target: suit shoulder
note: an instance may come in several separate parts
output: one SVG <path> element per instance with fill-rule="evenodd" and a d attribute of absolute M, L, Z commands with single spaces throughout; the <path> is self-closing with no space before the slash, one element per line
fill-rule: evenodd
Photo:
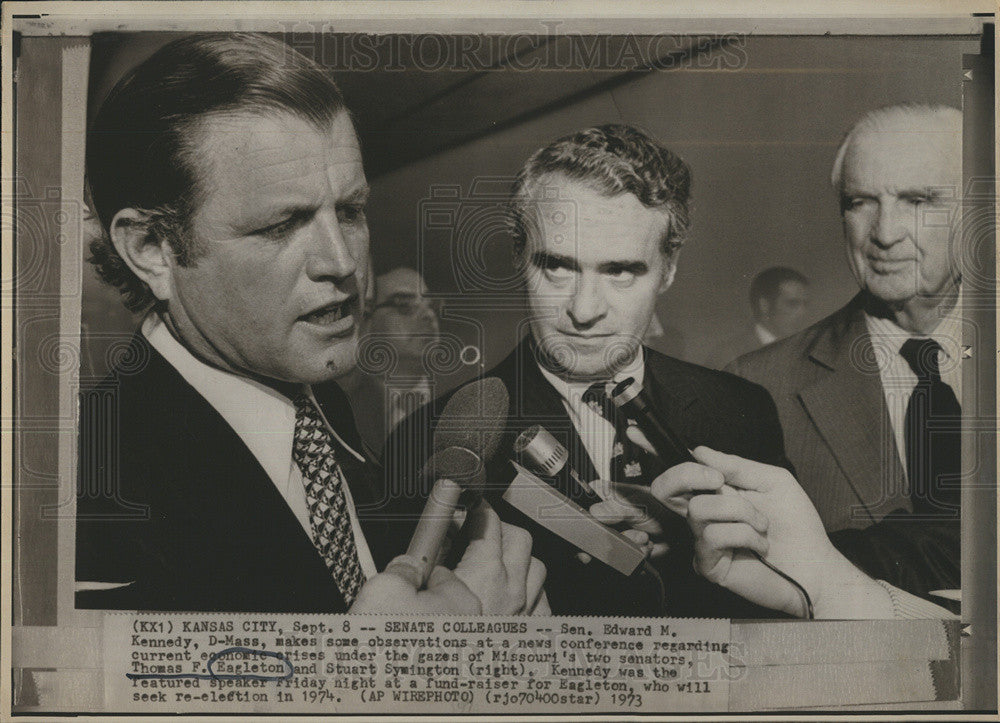
<path fill-rule="evenodd" d="M 726 399 L 731 400 L 748 399 L 756 401 L 770 396 L 766 389 L 761 385 L 728 371 L 718 370 L 667 356 L 655 351 L 647 349 L 649 364 L 654 367 L 659 377 L 684 381 L 704 398 Z"/>
<path fill-rule="evenodd" d="M 772 379 L 781 376 L 805 361 L 818 338 L 825 335 L 842 324 L 849 307 L 844 307 L 810 326 L 802 331 L 741 356 L 726 367 L 727 371 L 752 380 Z"/>

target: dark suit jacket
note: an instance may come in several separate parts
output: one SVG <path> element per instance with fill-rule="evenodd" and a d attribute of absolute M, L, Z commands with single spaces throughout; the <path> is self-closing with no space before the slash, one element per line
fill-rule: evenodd
<path fill-rule="evenodd" d="M 131 583 L 118 589 L 77 593 L 77 607 L 111 609 L 298 612 L 344 612 L 347 608 L 328 570 L 304 530 L 257 460 L 215 409 L 138 333 L 131 340 L 130 366 L 119 366 L 108 378 L 80 395 L 80 459 L 77 520 L 77 580 Z M 357 507 L 364 508 L 382 497 L 380 471 L 373 465 L 360 463 L 344 455 L 340 460 Z M 313 388 L 329 420 L 354 449 L 362 449 L 345 396 L 333 383 Z M 358 515 L 378 569 L 405 548 L 406 540 L 394 538 L 385 521 Z"/>
<path fill-rule="evenodd" d="M 804 331 L 734 360 L 726 369 L 767 388 L 776 403 L 785 437 L 785 450 L 796 471 L 800 483 L 815 504 L 828 530 L 868 527 L 895 509 L 913 510 L 907 492 L 905 472 L 897 452 L 874 352 L 863 316 L 863 300 L 860 295 L 842 309 Z"/>
<path fill-rule="evenodd" d="M 959 524 L 940 524 L 908 519 L 912 509 L 905 472 L 898 451 L 884 396 L 876 356 L 864 318 L 865 298 L 861 293 L 840 310 L 802 332 L 737 359 L 727 370 L 768 388 L 778 408 L 787 453 L 797 473 L 797 479 L 813 501 L 833 541 L 854 562 L 873 575 L 916 594 L 958 586 L 959 562 Z"/>
<path fill-rule="evenodd" d="M 735 334 L 720 341 L 717 347 L 713 349 L 706 362 L 706 366 L 715 369 L 724 369 L 738 357 L 758 349 L 763 346 L 756 334 L 755 330 L 751 324 L 750 328 L 746 328 Z"/>
<path fill-rule="evenodd" d="M 539 370 L 531 340 L 523 340 L 507 358 L 484 376 L 500 378 L 510 395 L 510 410 L 507 427 L 497 455 L 488 465 L 488 496 L 502 518 L 529 530 L 534 538 L 533 554 L 548 567 L 546 588 L 554 614 L 723 616 L 740 617 L 774 616 L 772 612 L 752 605 L 693 573 L 691 535 L 681 522 L 682 537 L 657 567 L 665 589 L 646 569 L 628 579 L 597 560 L 584 565 L 577 560 L 574 548 L 504 503 L 500 497 L 513 476 L 509 461 L 514 438 L 530 425 L 541 424 L 568 448 L 572 464 L 587 481 L 597 478 L 596 471 L 558 395 Z M 701 445 L 776 465 L 786 465 L 775 408 L 765 390 L 731 375 L 689 364 L 646 349 L 645 383 L 661 416 L 691 448 Z M 402 422 L 387 442 L 385 466 L 389 474 L 426 494 L 427 485 L 416 472 L 430 453 L 432 430 L 450 395 L 445 395 Z M 575 496 L 570 490 L 562 489 L 571 499 Z"/>

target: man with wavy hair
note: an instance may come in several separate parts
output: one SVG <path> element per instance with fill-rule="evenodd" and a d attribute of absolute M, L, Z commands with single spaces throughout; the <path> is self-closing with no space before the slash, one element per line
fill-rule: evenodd
<path fill-rule="evenodd" d="M 505 382 L 511 401 L 508 438 L 499 446 L 504 453 L 490 468 L 491 486 L 502 493 L 514 436 L 532 424 L 541 424 L 568 448 L 572 465 L 587 482 L 601 480 L 593 497 L 569 486 L 559 490 L 609 524 L 631 527 L 631 513 L 617 504 L 613 488 L 617 484 L 653 486 L 669 484 L 661 473 L 681 460 L 656 458 L 637 445 L 627 433 L 628 421 L 616 414 L 607 394 L 609 384 L 633 376 L 649 393 L 659 413 L 691 448 L 701 444 L 774 465 L 786 465 L 774 402 L 763 388 L 733 376 L 665 356 L 641 344 L 659 296 L 671 286 L 689 226 L 690 170 L 683 160 L 640 130 L 624 125 L 603 125 L 565 136 L 534 152 L 519 172 L 512 188 L 511 217 L 515 257 L 527 299 L 530 331 L 505 360 L 486 373 Z M 574 547 L 498 499 L 492 500 L 502 517 L 532 532 L 536 554 L 549 569 L 547 591 L 554 613 L 570 614 L 639 615 L 760 615 L 761 610 L 692 574 L 692 537 L 679 516 L 648 519 L 627 533 L 650 551 L 651 563 L 628 579 L 601 562 L 578 555 Z M 402 439 L 419 438 L 415 426 L 428 417 L 419 411 L 395 431 Z M 412 466 L 412 460 L 389 460 L 388 469 Z"/>

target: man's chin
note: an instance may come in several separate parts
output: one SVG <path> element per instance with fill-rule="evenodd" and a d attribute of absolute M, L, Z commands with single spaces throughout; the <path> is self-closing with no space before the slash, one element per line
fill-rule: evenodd
<path fill-rule="evenodd" d="M 634 359 L 638 346 L 615 338 L 601 349 L 589 346 L 583 347 L 565 341 L 561 343 L 548 345 L 544 349 L 548 367 L 562 377 L 574 381 L 599 381 L 608 379 Z"/>
<path fill-rule="evenodd" d="M 334 380 L 347 374 L 355 369 L 357 362 L 355 345 L 344 344 L 333 350 L 327 349 L 325 354 L 316 355 L 311 358 L 304 357 L 309 361 L 305 364 L 300 363 L 288 370 L 291 382 L 314 385 Z"/>
<path fill-rule="evenodd" d="M 903 304 L 919 294 L 912 277 L 893 279 L 883 277 L 872 280 L 867 286 L 867 290 L 871 295 L 889 305 Z"/>

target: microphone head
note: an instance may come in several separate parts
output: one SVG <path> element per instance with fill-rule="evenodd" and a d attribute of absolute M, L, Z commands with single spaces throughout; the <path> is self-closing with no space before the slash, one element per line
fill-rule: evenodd
<path fill-rule="evenodd" d="M 514 442 L 513 449 L 515 454 L 519 456 L 522 464 L 534 473 L 552 477 L 556 476 L 567 463 L 569 456 L 568 450 L 546 430 L 539 425 L 533 425 L 521 433 Z"/>
<path fill-rule="evenodd" d="M 485 482 L 485 473 L 481 458 L 469 449 L 457 446 L 450 446 L 434 453 L 425 464 L 422 470 L 424 477 L 431 480 L 448 479 L 456 483 L 467 491 L 479 492 Z"/>
<path fill-rule="evenodd" d="M 470 451 L 485 461 L 492 458 L 499 447 L 506 424 L 509 408 L 509 397 L 506 387 L 501 380 L 495 377 L 488 377 L 471 383 L 457 390 L 445 405 L 434 433 L 433 444 L 435 452 L 451 447 L 460 447 Z"/>

